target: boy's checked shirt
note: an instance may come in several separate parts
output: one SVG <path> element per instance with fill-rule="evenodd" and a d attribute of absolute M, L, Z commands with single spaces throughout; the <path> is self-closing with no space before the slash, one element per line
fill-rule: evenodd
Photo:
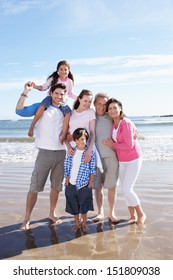
<path fill-rule="evenodd" d="M 89 163 L 84 164 L 84 152 L 88 149 L 86 148 L 83 152 L 82 154 L 81 161 L 77 177 L 76 182 L 76 189 L 78 190 L 88 185 L 90 177 L 90 174 L 95 174 L 96 172 L 96 156 L 94 151 L 92 151 L 91 159 Z M 64 163 L 64 174 L 65 178 L 68 177 L 70 178 L 73 161 L 73 156 L 67 156 Z"/>

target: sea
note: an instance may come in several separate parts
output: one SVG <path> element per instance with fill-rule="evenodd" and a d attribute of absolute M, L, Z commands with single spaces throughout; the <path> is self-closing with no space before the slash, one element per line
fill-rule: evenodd
<path fill-rule="evenodd" d="M 137 128 L 138 132 L 138 137 L 142 152 L 144 161 L 173 161 L 173 115 L 165 116 L 141 116 L 129 117 L 135 124 Z M 23 118 L 18 120 L 0 120 L 0 163 L 7 162 L 13 162 L 34 163 L 38 151 L 35 146 L 34 139 L 27 136 L 28 129 L 30 125 L 32 120 Z"/>

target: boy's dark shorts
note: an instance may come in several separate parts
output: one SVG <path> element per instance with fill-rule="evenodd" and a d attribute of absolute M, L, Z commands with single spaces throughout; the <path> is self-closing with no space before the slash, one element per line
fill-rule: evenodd
<path fill-rule="evenodd" d="M 67 212 L 73 215 L 78 215 L 79 213 L 84 214 L 85 214 L 89 211 L 93 211 L 94 209 L 93 205 L 92 188 L 89 188 L 86 186 L 78 190 L 77 191 L 76 186 L 69 183 L 69 185 L 65 187 L 66 203 L 66 212 Z"/>

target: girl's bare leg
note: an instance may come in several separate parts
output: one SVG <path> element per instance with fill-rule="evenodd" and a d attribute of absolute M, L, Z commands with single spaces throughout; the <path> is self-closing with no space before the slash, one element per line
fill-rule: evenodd
<path fill-rule="evenodd" d="M 70 117 L 71 116 L 70 113 L 67 113 L 64 118 L 63 123 L 63 125 L 61 133 L 59 139 L 61 144 L 63 144 L 63 143 L 66 138 L 68 130 Z"/>
<path fill-rule="evenodd" d="M 33 120 L 30 127 L 28 132 L 28 136 L 33 137 L 34 133 L 34 129 L 35 125 L 39 119 L 40 119 L 44 112 L 45 108 L 45 107 L 44 105 L 40 105 L 40 106 L 37 110 Z"/>

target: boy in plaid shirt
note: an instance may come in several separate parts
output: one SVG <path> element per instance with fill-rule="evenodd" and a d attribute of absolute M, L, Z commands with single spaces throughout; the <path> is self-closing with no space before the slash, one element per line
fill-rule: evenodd
<path fill-rule="evenodd" d="M 79 215 L 81 212 L 82 220 L 82 229 L 85 234 L 88 230 L 86 225 L 87 217 L 87 213 L 89 210 L 93 211 L 94 209 L 93 205 L 92 192 L 92 188 L 91 188 L 95 172 L 96 172 L 96 156 L 94 151 L 92 151 L 92 156 L 90 162 L 84 165 L 84 154 L 87 149 L 87 145 L 86 144 L 89 137 L 87 130 L 83 128 L 77 128 L 73 133 L 73 138 L 76 143 L 76 147 L 74 151 L 74 155 L 72 156 L 68 155 L 65 160 L 65 165 L 64 163 L 65 171 L 65 181 L 66 189 L 65 187 L 66 203 L 66 212 L 70 213 L 70 214 L 74 215 L 75 224 L 73 228 L 75 232 L 79 229 L 80 225 L 79 224 Z"/>

